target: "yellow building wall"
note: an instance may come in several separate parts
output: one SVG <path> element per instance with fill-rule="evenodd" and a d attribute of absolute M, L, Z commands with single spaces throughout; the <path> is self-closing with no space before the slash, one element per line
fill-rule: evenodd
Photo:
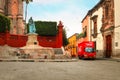
<path fill-rule="evenodd" d="M 71 54 L 72 57 L 76 57 L 77 56 L 77 52 L 76 41 L 76 34 L 74 34 L 74 35 L 68 38 L 69 43 L 68 46 L 68 50 Z"/>

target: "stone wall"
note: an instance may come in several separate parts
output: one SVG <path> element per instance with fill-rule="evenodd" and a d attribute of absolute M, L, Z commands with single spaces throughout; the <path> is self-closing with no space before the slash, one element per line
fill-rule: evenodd
<path fill-rule="evenodd" d="M 0 46 L 0 58 L 4 59 L 8 58 L 7 59 L 13 58 L 13 59 L 17 58 L 16 54 L 18 50 L 18 48 L 14 48 L 7 45 L 3 45 L 5 46 Z"/>

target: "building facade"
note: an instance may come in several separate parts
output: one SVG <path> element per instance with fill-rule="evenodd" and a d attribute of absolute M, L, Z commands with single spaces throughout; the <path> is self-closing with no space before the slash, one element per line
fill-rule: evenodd
<path fill-rule="evenodd" d="M 103 45 L 104 43 L 103 48 L 104 51 L 103 56 L 109 58 L 113 56 L 114 42 L 114 0 L 101 0 L 102 4 L 101 3 L 103 11 L 102 14 L 103 15 L 102 18 L 102 22 L 101 31 L 103 38 Z"/>
<path fill-rule="evenodd" d="M 91 39 L 91 31 L 89 30 L 91 30 L 89 26 L 90 26 L 90 16 L 89 11 L 86 16 L 85 16 L 81 22 L 82 26 L 82 31 L 77 37 L 77 41 L 76 42 L 78 47 L 78 44 L 84 41 L 90 41 Z"/>
<path fill-rule="evenodd" d="M 113 52 L 114 57 L 115 56 L 119 56 L 120 58 L 120 8 L 119 10 L 120 4 L 119 5 L 120 1 L 120 0 L 114 0 L 114 39 Z"/>
<path fill-rule="evenodd" d="M 101 2 L 100 2 L 94 6 L 91 10 L 89 10 L 87 14 L 82 21 L 82 25 L 83 33 L 82 31 L 83 35 L 86 31 L 86 36 L 84 36 L 81 38 L 80 39 L 84 41 L 94 41 L 96 44 L 97 56 L 103 55 L 103 38 L 100 30 L 102 25 L 102 14 L 103 10 L 101 4 Z"/>
<path fill-rule="evenodd" d="M 103 54 L 103 38 L 102 34 L 100 30 L 102 25 L 102 14 L 103 10 L 101 4 L 101 2 L 96 5 L 96 6 L 91 9 L 89 15 L 90 13 L 90 26 L 89 26 L 91 30 L 90 29 L 91 33 L 91 41 L 93 41 L 97 44 L 96 45 L 97 56 L 102 56 Z"/>
<path fill-rule="evenodd" d="M 77 55 L 77 45 L 76 40 L 77 42 L 77 37 L 78 33 L 76 33 L 74 34 L 68 38 L 69 44 L 67 46 L 67 50 L 71 53 L 69 54 L 73 57 L 76 57 Z"/>
<path fill-rule="evenodd" d="M 96 42 L 96 46 L 97 54 L 98 55 L 108 58 L 113 57 L 120 57 L 120 40 L 119 42 L 120 36 L 119 38 L 120 34 L 120 22 L 119 18 L 120 20 L 120 16 L 119 12 L 120 14 L 119 6 L 120 0 L 100 0 L 98 4 L 97 4 L 90 10 L 89 11 L 87 15 L 89 14 L 90 18 L 90 21 L 89 26 L 90 32 L 89 34 L 91 35 L 90 38 L 91 41 L 95 41 Z"/>
<path fill-rule="evenodd" d="M 0 0 L 0 14 L 2 14 L 9 17 L 11 21 L 10 32 L 12 34 L 22 34 L 20 35 L 24 34 L 24 28 L 23 13 L 23 4 L 22 0 Z"/>
<path fill-rule="evenodd" d="M 91 30 L 89 26 L 90 26 L 90 15 L 88 11 L 88 13 L 82 21 L 81 24 L 82 22 L 82 33 L 84 36 L 83 37 L 83 41 L 90 41 L 91 39 L 90 35 L 91 36 L 90 30 Z"/>

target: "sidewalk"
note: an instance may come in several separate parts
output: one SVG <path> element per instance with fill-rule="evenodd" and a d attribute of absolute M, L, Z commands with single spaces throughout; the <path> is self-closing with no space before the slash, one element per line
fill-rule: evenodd
<path fill-rule="evenodd" d="M 0 59 L 0 62 L 74 62 L 78 61 L 78 59 Z"/>
<path fill-rule="evenodd" d="M 115 61 L 120 62 L 120 58 L 115 57 L 107 58 L 99 57 L 101 58 L 97 58 L 97 60 L 104 60 Z"/>
<path fill-rule="evenodd" d="M 120 62 L 120 58 L 114 57 L 113 57 L 109 59 L 115 61 Z"/>
<path fill-rule="evenodd" d="M 75 58 L 71 59 L 0 59 L 0 62 L 75 62 L 80 60 L 76 58 Z M 106 58 L 101 57 L 94 59 L 97 60 L 102 60 L 115 61 L 120 62 L 120 58 L 113 57 L 111 58 Z"/>

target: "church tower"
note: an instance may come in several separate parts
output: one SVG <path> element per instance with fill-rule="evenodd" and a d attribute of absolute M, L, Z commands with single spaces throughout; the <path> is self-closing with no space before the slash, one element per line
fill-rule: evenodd
<path fill-rule="evenodd" d="M 5 15 L 9 17 L 11 21 L 10 32 L 12 34 L 20 34 L 20 35 L 24 34 L 24 28 L 23 13 L 23 4 L 22 0 L 0 0 L 0 13 Z"/>

